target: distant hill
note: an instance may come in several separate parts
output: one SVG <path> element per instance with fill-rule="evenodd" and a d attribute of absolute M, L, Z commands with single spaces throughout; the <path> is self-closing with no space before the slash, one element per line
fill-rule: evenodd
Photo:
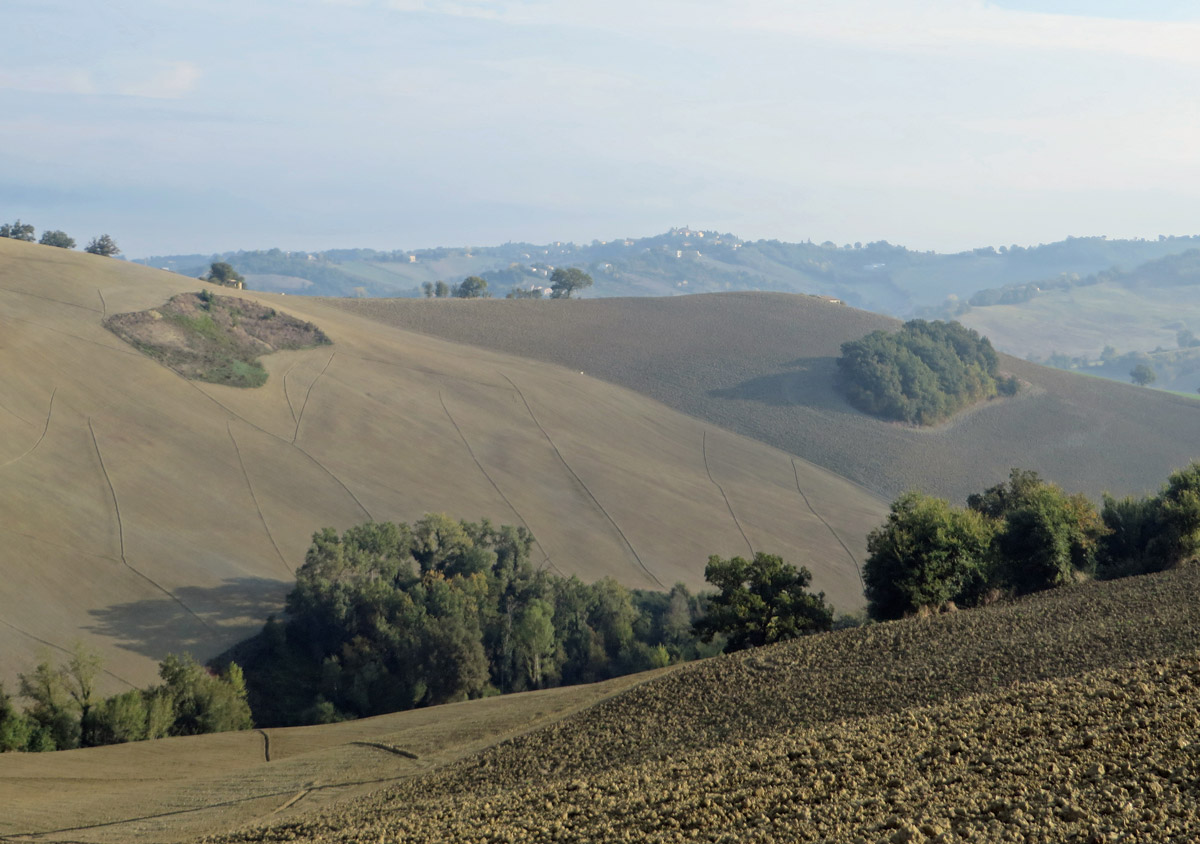
<path fill-rule="evenodd" d="M 117 260 L 0 238 L 0 530 L 6 547 L 0 589 L 0 680 L 13 690 L 16 672 L 30 670 L 40 651 L 66 649 L 76 637 L 102 652 L 111 691 L 154 681 L 156 664 L 166 652 L 187 650 L 205 659 L 258 630 L 268 614 L 278 611 L 315 530 L 377 520 L 413 521 L 430 511 L 529 527 L 535 536 L 534 563 L 591 581 L 609 575 L 632 587 L 702 586 L 706 557 L 769 550 L 812 570 L 815 584 L 842 610 L 863 605 L 858 570 L 867 531 L 882 519 L 887 503 L 853 483 L 788 454 L 574 370 L 405 332 L 309 298 L 233 291 Z M 258 352 L 268 380 L 254 390 L 188 380 L 104 328 L 111 315 L 160 308 L 175 295 L 203 289 L 257 301 L 268 310 L 238 309 L 241 317 L 278 311 L 315 324 L 333 343 L 299 351 Z"/>
<path fill-rule="evenodd" d="M 728 233 L 678 228 L 658 236 L 577 243 L 564 242 L 548 244 L 510 243 L 497 246 L 400 250 L 344 249 L 310 253 L 272 250 L 145 258 L 142 263 L 195 277 L 204 274 L 213 260 L 227 261 L 246 276 L 252 288 L 310 295 L 375 297 L 419 296 L 421 283 L 442 280 L 455 284 L 470 274 L 487 278 L 494 296 L 503 297 L 512 287 L 546 286 L 553 266 L 580 266 L 596 279 L 589 296 L 658 296 L 744 290 L 806 293 L 833 296 L 857 307 L 902 317 L 940 308 L 948 297 L 963 301 L 979 290 L 1072 274 L 1085 275 L 1117 267 L 1128 267 L 1198 246 L 1200 237 L 1173 237 L 1150 241 L 1085 237 L 1029 247 L 1013 246 L 988 247 L 952 254 L 915 251 L 881 241 L 864 244 L 790 243 L 773 240 L 749 241 Z"/>
<path fill-rule="evenodd" d="M 990 336 L 997 347 L 1012 354 L 1057 366 L 1128 382 L 1131 368 L 1142 362 L 1152 367 L 1157 375 L 1156 388 L 1195 393 L 1200 383 L 1200 260 L 1200 250 L 1194 249 L 1149 261 L 1131 269 L 1114 269 L 1083 276 L 1071 275 L 981 291 L 952 311 L 956 319 Z"/>
<path fill-rule="evenodd" d="M 398 327 L 567 366 L 643 393 L 688 414 L 754 438 L 810 460 L 890 498 L 913 487 L 962 501 L 966 495 L 1002 481 L 1013 466 L 1036 470 L 1068 489 L 1097 497 L 1106 490 L 1119 494 L 1156 490 L 1170 471 L 1200 456 L 1200 404 L 1191 399 L 1054 370 L 1002 355 L 1000 368 L 1026 383 L 1018 396 L 985 403 L 934 428 L 918 429 L 875 419 L 851 407 L 833 385 L 840 344 L 878 329 L 899 327 L 897 321 L 813 297 L 782 294 L 738 293 L 654 299 L 591 299 L 575 301 L 481 301 L 337 300 L 329 304 Z"/>

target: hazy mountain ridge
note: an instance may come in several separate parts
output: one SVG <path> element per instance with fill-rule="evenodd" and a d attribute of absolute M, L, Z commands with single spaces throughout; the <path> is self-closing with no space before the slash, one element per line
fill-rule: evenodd
<path fill-rule="evenodd" d="M 139 262 L 192 276 L 202 275 L 213 260 L 227 261 L 248 276 L 252 288 L 328 296 L 419 296 L 422 282 L 456 282 L 471 274 L 488 279 L 492 296 L 503 296 L 513 287 L 547 286 L 550 269 L 558 265 L 580 266 L 596 278 L 590 296 L 656 296 L 739 290 L 809 293 L 836 297 L 856 307 L 903 317 L 928 309 L 940 310 L 947 298 L 966 299 L 982 289 L 1032 282 L 1066 273 L 1085 275 L 1120 266 L 1131 266 L 1195 247 L 1196 237 L 1165 237 L 1158 240 L 1129 240 L 1083 237 L 1029 247 L 1016 246 L 987 247 L 951 254 L 915 251 L 883 241 L 852 245 L 743 239 L 732 234 L 684 228 L 649 237 L 620 239 L 578 244 L 560 241 L 550 244 L 510 243 L 494 246 L 403 250 L 339 249 L 310 253 L 273 250 L 149 257 Z"/>

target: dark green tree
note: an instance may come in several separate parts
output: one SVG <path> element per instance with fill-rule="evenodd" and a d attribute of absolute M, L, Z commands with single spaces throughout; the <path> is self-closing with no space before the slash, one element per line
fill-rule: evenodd
<path fill-rule="evenodd" d="M 1158 531 L 1154 539 L 1149 543 L 1148 554 L 1160 561 L 1162 568 L 1169 568 L 1200 556 L 1200 462 L 1194 462 L 1188 466 L 1171 474 L 1157 498 Z"/>
<path fill-rule="evenodd" d="M 107 233 L 92 239 L 83 250 L 88 253 L 108 257 L 119 255 L 121 251 L 113 239 Z"/>
<path fill-rule="evenodd" d="M 458 298 L 486 298 L 490 297 L 487 281 L 478 276 L 468 276 L 454 289 L 454 295 Z"/>
<path fill-rule="evenodd" d="M 1131 370 L 1130 375 L 1132 382 L 1140 386 L 1147 386 L 1153 383 L 1157 380 L 1156 374 L 1152 367 L 1144 363 L 1139 363 Z"/>
<path fill-rule="evenodd" d="M 432 298 L 434 295 L 434 287 L 433 283 L 429 281 L 425 281 L 420 286 L 425 298 Z"/>
<path fill-rule="evenodd" d="M 2 684 L 0 684 L 0 752 L 20 751 L 28 749 L 34 727 L 31 721 L 23 714 L 17 711 L 10 696 L 6 692 Z"/>
<path fill-rule="evenodd" d="M 8 238 L 22 241 L 31 242 L 35 241 L 34 230 L 34 226 L 30 224 L 24 224 L 18 219 L 14 223 L 0 225 L 0 238 Z"/>
<path fill-rule="evenodd" d="M 587 287 L 593 286 L 593 280 L 591 276 L 579 268 L 568 268 L 558 267 L 550 275 L 552 298 L 571 298 L 574 293 Z"/>
<path fill-rule="evenodd" d="M 76 241 L 61 230 L 51 230 L 44 232 L 39 241 L 40 244 L 61 248 L 70 249 L 74 249 L 76 245 Z"/>
<path fill-rule="evenodd" d="M 444 281 L 438 280 L 435 285 L 434 290 L 436 298 L 448 298 L 451 294 L 451 288 Z"/>
<path fill-rule="evenodd" d="M 952 601 L 972 603 L 988 578 L 989 555 L 994 529 L 992 523 L 978 512 L 952 508 L 947 501 L 910 491 L 893 502 L 887 521 L 868 535 L 868 555 L 863 571 L 869 615 L 876 619 L 895 619 L 926 609 L 939 609 Z"/>
<path fill-rule="evenodd" d="M 826 604 L 823 593 L 813 595 L 807 591 L 812 575 L 806 568 L 796 568 L 775 555 L 758 552 L 751 561 L 738 556 L 725 560 L 715 555 L 710 557 L 705 572 L 705 579 L 720 590 L 710 598 L 705 614 L 695 622 L 694 631 L 706 642 L 719 634 L 727 637 L 726 651 L 733 651 L 767 644 L 807 634 L 832 629 L 833 610 Z"/>
<path fill-rule="evenodd" d="M 179 656 L 170 653 L 160 665 L 159 673 L 164 683 L 153 691 L 169 701 L 174 717 L 170 735 L 195 735 L 208 733 L 250 729 L 253 725 L 242 671 L 236 663 L 231 663 L 218 675 L 198 663 L 189 655 Z"/>
<path fill-rule="evenodd" d="M 203 280 L 224 286 L 235 287 L 245 284 L 245 278 L 234 269 L 232 265 L 226 262 L 213 262 L 208 273 Z"/>

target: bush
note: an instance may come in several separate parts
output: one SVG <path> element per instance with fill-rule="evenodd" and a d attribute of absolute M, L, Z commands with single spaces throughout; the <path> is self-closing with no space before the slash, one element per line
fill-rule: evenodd
<path fill-rule="evenodd" d="M 957 323 L 914 320 L 905 324 L 899 332 L 876 331 L 859 340 L 844 343 L 838 363 L 840 385 L 851 404 L 868 413 L 890 419 L 924 425 L 933 424 L 970 404 L 1002 393 L 1010 395 L 1016 392 L 1017 380 L 999 375 L 997 355 L 987 339 Z"/>

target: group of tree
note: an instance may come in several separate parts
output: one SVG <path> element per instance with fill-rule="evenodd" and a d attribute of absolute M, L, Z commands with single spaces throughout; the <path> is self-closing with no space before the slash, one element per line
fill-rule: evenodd
<path fill-rule="evenodd" d="M 245 284 L 245 279 L 230 263 L 222 261 L 213 261 L 208 272 L 202 279 L 218 285 L 242 289 Z"/>
<path fill-rule="evenodd" d="M 870 617 L 882 620 L 945 608 L 977 606 L 1004 595 L 1018 595 L 1060 586 L 1085 577 L 1108 579 L 1165 570 L 1200 554 L 1200 462 L 1172 474 L 1157 495 L 1142 498 L 1105 496 L 1100 510 L 1080 494 L 1070 495 L 1031 471 L 1013 470 L 1008 481 L 969 497 L 965 508 L 955 507 L 945 500 L 910 491 L 893 502 L 887 521 L 868 536 L 868 556 L 863 573 Z"/>
<path fill-rule="evenodd" d="M 966 406 L 999 394 L 1011 395 L 1017 391 L 1017 379 L 999 373 L 998 357 L 989 340 L 956 322 L 918 320 L 909 321 L 898 332 L 876 331 L 861 339 L 843 343 L 838 364 L 840 384 L 850 403 L 865 412 L 885 418 L 921 425 L 934 424 Z"/>
<path fill-rule="evenodd" d="M 98 657 L 77 644 L 66 661 L 58 666 L 45 659 L 30 673 L 20 675 L 20 693 L 30 704 L 19 712 L 12 698 L 0 686 L 0 751 L 47 751 L 112 744 L 164 737 L 249 729 L 252 725 L 243 675 L 236 663 L 229 663 L 221 673 L 214 673 L 188 656 L 168 655 L 158 667 L 162 683 L 147 690 L 131 690 L 105 698 L 97 693 L 97 678 L 102 668 Z"/>
<path fill-rule="evenodd" d="M 35 242 L 35 229 L 32 224 L 24 223 L 19 219 L 12 223 L 0 225 L 0 238 L 6 238 L 29 242 Z M 108 257 L 120 254 L 120 250 L 109 235 L 105 234 L 91 240 L 83 251 Z M 75 249 L 76 241 L 61 230 L 45 230 L 38 241 L 40 244 L 67 249 Z"/>
<path fill-rule="evenodd" d="M 499 693 L 594 681 L 718 652 L 721 643 L 704 645 L 693 635 L 692 626 L 702 612 L 701 601 L 680 584 L 668 592 L 630 590 L 609 577 L 590 584 L 534 567 L 529 555 L 534 540 L 527 529 L 461 521 L 433 513 L 414 523 L 365 523 L 339 534 L 330 528 L 316 533 L 286 604 L 286 620 L 270 620 L 261 634 L 233 651 L 245 669 L 250 702 L 259 725 L 330 722 Z"/>
<path fill-rule="evenodd" d="M 457 285 L 449 285 L 443 281 L 431 282 L 427 281 L 422 283 L 421 288 L 425 298 L 491 298 L 487 280 L 479 276 L 472 275 L 467 277 Z M 571 298 L 574 293 L 593 284 L 593 279 L 589 274 L 577 268 L 560 268 L 555 269 L 550 276 L 550 298 Z M 542 291 L 536 288 L 513 288 L 505 298 L 543 298 Z"/>

